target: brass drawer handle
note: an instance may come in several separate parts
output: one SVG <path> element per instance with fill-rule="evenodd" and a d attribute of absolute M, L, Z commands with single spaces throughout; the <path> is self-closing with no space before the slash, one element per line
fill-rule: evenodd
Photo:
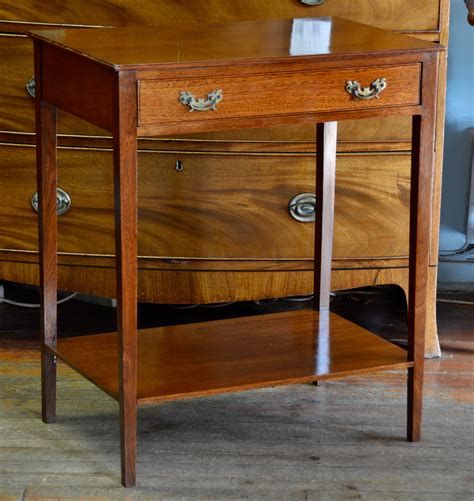
<path fill-rule="evenodd" d="M 223 96 L 222 90 L 215 90 L 207 94 L 207 98 L 200 98 L 196 99 L 192 93 L 185 91 L 180 92 L 180 97 L 179 99 L 181 103 L 189 107 L 189 112 L 198 111 L 202 111 L 215 110 L 218 103 L 222 100 Z"/>
<path fill-rule="evenodd" d="M 35 98 L 35 75 L 32 75 L 26 84 L 26 89 L 29 95 L 33 98 Z"/>
<path fill-rule="evenodd" d="M 64 190 L 60 188 L 57 188 L 57 215 L 59 216 L 64 214 L 70 209 L 72 202 L 70 197 L 68 193 Z M 31 199 L 31 204 L 34 210 L 38 212 L 39 203 L 39 199 L 37 191 Z"/>
<path fill-rule="evenodd" d="M 293 197 L 290 201 L 288 205 L 289 212 L 291 216 L 297 221 L 307 223 L 315 221 L 316 197 L 315 193 L 302 193 Z"/>
<path fill-rule="evenodd" d="M 369 87 L 361 87 L 358 81 L 347 81 L 346 86 L 346 91 L 350 94 L 356 99 L 368 100 L 374 98 L 380 98 L 379 94 L 387 87 L 387 83 L 385 78 L 379 78 L 371 83 Z"/>
<path fill-rule="evenodd" d="M 301 2 L 302 3 L 306 5 L 315 6 L 320 5 L 326 2 L 326 0 L 300 0 Z"/>

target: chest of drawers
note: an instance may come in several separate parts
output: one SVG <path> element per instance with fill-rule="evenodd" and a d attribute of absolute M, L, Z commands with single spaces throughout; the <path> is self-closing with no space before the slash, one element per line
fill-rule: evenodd
<path fill-rule="evenodd" d="M 314 223 L 296 220 L 288 208 L 302 193 L 314 194 L 314 126 L 301 124 L 242 131 L 192 132 L 193 113 L 186 112 L 189 128 L 168 138 L 139 139 L 140 224 L 139 229 L 139 298 L 144 301 L 175 303 L 202 303 L 265 298 L 308 293 L 312 292 L 312 249 Z M 35 192 L 34 159 L 34 103 L 25 86 L 34 74 L 31 42 L 23 33 L 34 26 L 130 26 L 335 15 L 447 44 L 447 0 L 368 2 L 332 0 L 311 7 L 297 0 L 228 2 L 118 1 L 97 2 L 73 0 L 43 3 L 31 1 L 3 3 L 0 7 L 1 92 L 0 131 L 1 192 L 0 279 L 38 284 L 36 214 L 31 202 Z M 333 289 L 341 289 L 374 284 L 395 284 L 407 291 L 408 215 L 411 123 L 408 118 L 397 116 L 342 123 L 339 132 L 339 166 L 336 205 Z M 112 164 L 111 141 L 106 131 L 65 113 L 59 113 L 59 185 L 69 197 L 71 205 L 59 218 L 60 288 L 110 296 L 116 291 L 113 270 L 113 204 L 109 169 L 96 168 Z M 437 231 L 445 65 L 441 55 L 438 115 L 438 160 L 433 197 L 434 218 L 432 236 L 430 334 L 426 353 L 437 354 L 434 296 L 436 279 Z M 141 91 L 158 102 L 179 85 L 190 86 L 190 81 L 170 81 L 165 84 L 148 82 Z M 291 79 L 281 75 L 281 82 L 286 91 L 284 96 L 296 106 L 309 106 L 311 90 L 304 88 L 294 96 Z M 398 91 L 386 90 L 395 101 L 401 92 L 413 92 L 418 70 L 412 66 L 400 75 Z M 265 98 L 265 82 L 260 93 L 231 104 L 242 116 Z M 329 85 L 326 103 L 340 99 L 342 108 L 349 95 L 332 95 Z M 141 118 L 144 127 L 157 117 L 149 109 Z M 376 80 L 380 75 L 372 70 L 359 81 Z M 244 180 L 252 173 L 257 182 L 251 188 Z M 158 195 L 167 203 L 158 207 L 154 202 Z M 195 95 L 201 96 L 204 88 L 193 86 Z M 228 96 L 221 106 L 231 106 Z M 187 195 L 183 199 L 179 195 L 185 188 Z M 246 39 L 236 32 L 241 44 Z M 161 185 L 154 183 L 159 173 Z"/>

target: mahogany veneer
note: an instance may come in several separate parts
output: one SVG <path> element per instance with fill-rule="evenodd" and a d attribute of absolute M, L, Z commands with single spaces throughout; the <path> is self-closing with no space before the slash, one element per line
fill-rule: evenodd
<path fill-rule="evenodd" d="M 137 396 L 138 403 L 166 400 L 284 384 L 305 382 L 361 373 L 376 369 L 409 367 L 414 364 L 407 361 L 406 351 L 333 313 L 310 311 L 294 311 L 258 316 L 140 330 L 138 334 L 138 373 Z M 119 400 L 118 356 L 117 333 L 59 339 L 55 353 L 68 364 L 116 399 Z M 354 357 L 355 346 L 358 353 Z"/>
<path fill-rule="evenodd" d="M 36 71 L 37 149 L 42 320 L 42 375 L 43 421 L 55 421 L 56 354 L 120 401 L 122 482 L 126 487 L 136 483 L 136 434 L 138 402 L 181 397 L 326 378 L 384 368 L 408 367 L 408 440 L 420 440 L 429 258 L 430 252 L 431 190 L 433 180 L 436 91 L 439 46 L 401 35 L 335 18 L 304 20 L 304 30 L 298 20 L 222 24 L 196 28 L 65 30 L 34 32 Z M 316 123 L 317 164 L 314 283 L 316 313 L 297 312 L 194 325 L 160 328 L 137 333 L 137 136 L 236 129 L 295 123 Z M 409 338 L 407 353 L 328 312 L 333 241 L 337 120 L 405 114 L 413 116 L 413 149 L 411 167 L 410 231 Z M 57 252 L 56 177 L 56 111 L 57 107 L 114 133 L 115 226 L 118 332 L 58 342 L 56 328 Z M 193 92 L 198 99 L 220 88 L 224 98 L 212 109 L 190 113 L 187 105 L 180 100 L 181 92 Z M 348 79 L 363 79 L 358 99 L 348 94 Z M 359 99 L 375 93 L 372 79 L 386 79 L 386 89 L 376 85 L 378 99 Z"/>

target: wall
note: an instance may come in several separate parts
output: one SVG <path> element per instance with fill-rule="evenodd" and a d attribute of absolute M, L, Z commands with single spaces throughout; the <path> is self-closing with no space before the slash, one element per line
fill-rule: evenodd
<path fill-rule="evenodd" d="M 469 25 L 466 19 L 467 12 L 463 0 L 451 0 L 450 38 L 449 45 L 445 145 L 440 237 L 440 258 L 439 280 L 440 284 L 474 282 L 474 263 L 464 264 L 461 257 L 443 257 L 443 255 L 462 251 L 466 244 L 466 229 L 471 171 L 471 141 L 469 128 L 474 127 L 474 27 Z"/>

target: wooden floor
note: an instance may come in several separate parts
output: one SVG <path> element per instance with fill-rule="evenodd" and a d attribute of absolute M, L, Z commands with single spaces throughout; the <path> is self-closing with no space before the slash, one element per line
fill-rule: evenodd
<path fill-rule="evenodd" d="M 59 364 L 58 423 L 45 425 L 40 420 L 39 355 L 34 339 L 37 313 L 0 305 L 0 500 L 61 500 L 65 499 L 98 500 L 212 499 L 331 500 L 359 499 L 380 500 L 474 500 L 474 306 L 439 304 L 439 317 L 443 358 L 427 361 L 424 437 L 421 444 L 405 443 L 405 400 L 404 373 L 395 372 L 322 383 L 319 387 L 303 384 L 147 406 L 139 409 L 138 487 L 124 490 L 120 485 L 117 403 L 63 364 Z M 404 321 L 403 309 L 375 296 L 336 300 L 333 309 L 354 319 L 363 319 L 369 326 L 389 334 Z M 99 316 L 99 325 L 105 330 L 113 329 L 111 313 L 96 306 L 64 304 L 63 327 L 68 335 Z M 151 308 L 142 309 L 142 323 L 146 324 Z"/>

